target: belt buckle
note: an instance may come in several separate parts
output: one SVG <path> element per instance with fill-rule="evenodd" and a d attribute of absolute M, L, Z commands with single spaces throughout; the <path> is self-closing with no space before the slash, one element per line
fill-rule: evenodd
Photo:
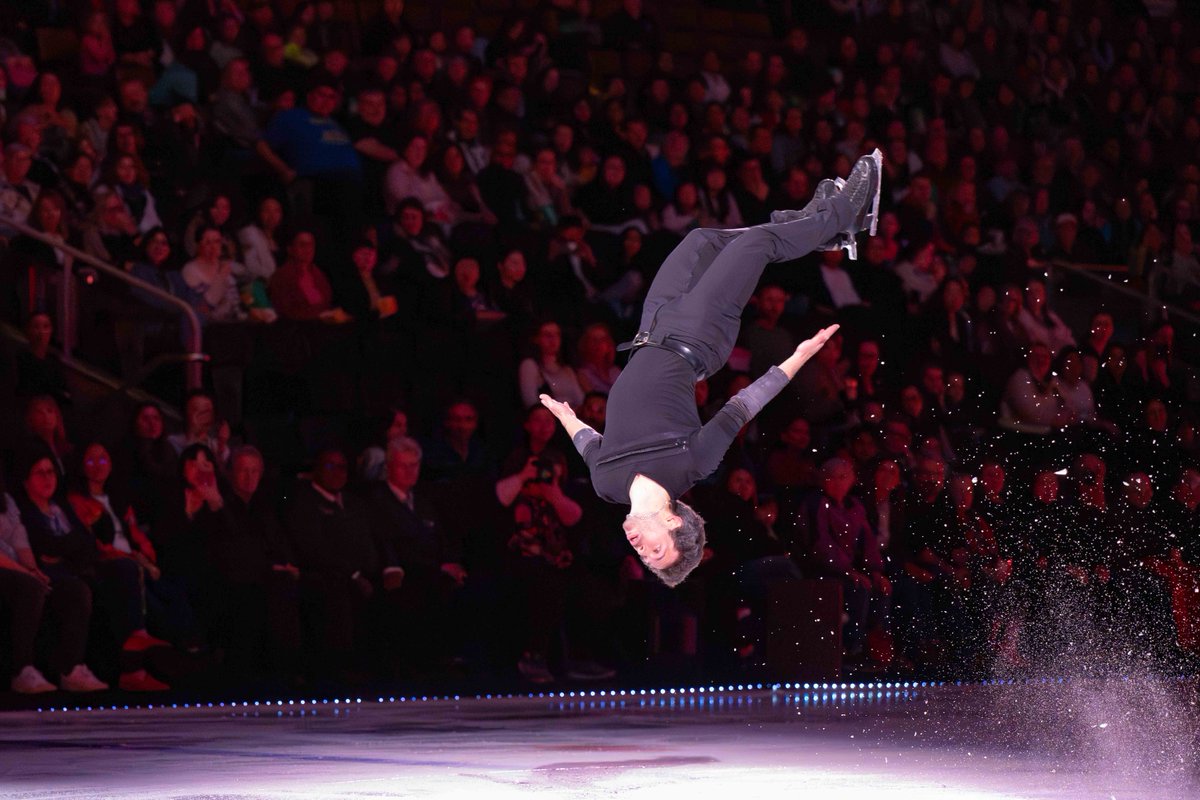
<path fill-rule="evenodd" d="M 643 346 L 650 342 L 650 331 L 639 331 L 634 337 L 631 344 L 635 347 Z"/>

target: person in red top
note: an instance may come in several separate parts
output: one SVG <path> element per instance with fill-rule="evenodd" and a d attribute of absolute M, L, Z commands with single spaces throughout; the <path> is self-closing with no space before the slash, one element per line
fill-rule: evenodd
<path fill-rule="evenodd" d="M 340 323 L 348 321 L 350 317 L 343 309 L 334 306 L 332 288 L 326 276 L 315 263 L 316 241 L 312 231 L 301 229 L 293 233 L 287 249 L 287 261 L 272 275 L 269 285 L 269 294 L 272 305 L 282 318 L 293 321 L 322 321 Z"/>

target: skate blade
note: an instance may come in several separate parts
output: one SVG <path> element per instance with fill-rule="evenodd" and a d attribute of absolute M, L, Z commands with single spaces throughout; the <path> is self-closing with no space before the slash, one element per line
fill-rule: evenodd
<path fill-rule="evenodd" d="M 848 259 L 852 261 L 858 261 L 857 241 L 854 236 L 848 236 L 843 246 L 847 253 Z"/>
<path fill-rule="evenodd" d="M 877 168 L 875 189 L 871 212 L 868 215 L 870 221 L 868 232 L 871 237 L 876 235 L 879 213 L 882 177 L 883 159 L 881 151 L 877 148 L 869 155 L 875 160 Z M 854 260 L 857 260 L 855 248 L 855 254 L 850 257 Z"/>

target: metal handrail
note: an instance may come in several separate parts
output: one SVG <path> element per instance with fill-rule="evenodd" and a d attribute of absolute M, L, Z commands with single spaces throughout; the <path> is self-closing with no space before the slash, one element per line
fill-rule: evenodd
<path fill-rule="evenodd" d="M 186 360 L 185 373 L 188 389 L 200 388 L 202 383 L 202 364 L 209 359 L 203 351 L 203 337 L 200 319 L 194 308 L 184 300 L 127 272 L 67 243 L 5 215 L 0 214 L 0 223 L 67 255 L 63 263 L 63 278 L 61 296 L 60 325 L 63 329 L 63 362 L 70 364 L 76 363 L 71 354 L 70 331 L 74 330 L 73 319 L 72 292 L 73 288 L 72 273 L 73 261 L 78 260 L 111 277 L 118 279 L 178 308 L 185 315 L 189 322 L 186 333 L 189 351 L 185 355 Z"/>
<path fill-rule="evenodd" d="M 1089 265 L 1067 262 L 1056 259 L 1049 262 L 1049 266 L 1067 271 L 1072 274 L 1102 285 L 1108 290 L 1122 294 L 1150 307 L 1162 310 L 1165 318 L 1179 318 L 1200 326 L 1200 316 L 1174 305 L 1168 304 L 1150 294 L 1113 281 L 1101 275 L 1094 273 L 1101 272 L 1110 265 Z"/>

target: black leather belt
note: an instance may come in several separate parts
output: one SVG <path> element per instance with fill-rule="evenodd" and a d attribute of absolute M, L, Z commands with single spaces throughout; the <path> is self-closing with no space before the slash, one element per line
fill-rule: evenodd
<path fill-rule="evenodd" d="M 707 377 L 706 368 L 700 354 L 686 344 L 668 335 L 658 335 L 647 331 L 643 331 L 636 334 L 633 340 L 619 344 L 615 349 L 620 352 L 634 351 L 641 347 L 649 346 L 670 351 L 681 357 L 692 367 L 698 381 Z"/>

